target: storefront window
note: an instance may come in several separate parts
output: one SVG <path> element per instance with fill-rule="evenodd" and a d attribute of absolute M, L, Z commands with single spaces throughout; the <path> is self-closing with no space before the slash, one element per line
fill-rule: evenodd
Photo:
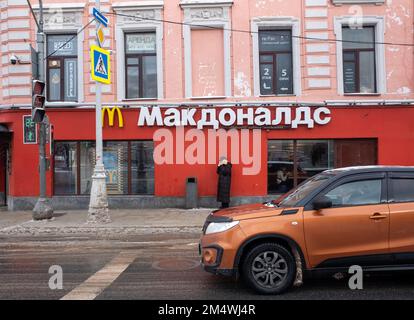
<path fill-rule="evenodd" d="M 334 167 L 333 148 L 333 140 L 298 140 L 296 152 L 297 152 L 298 170 L 298 184 L 310 177 L 325 170 L 330 169 Z"/>
<path fill-rule="evenodd" d="M 104 142 L 103 149 L 103 160 L 106 174 L 106 178 L 107 190 L 108 194 L 128 194 L 128 142 Z"/>
<path fill-rule="evenodd" d="M 128 194 L 128 142 L 112 142 L 104 141 L 103 146 L 103 159 L 106 176 L 107 193 L 116 195 L 123 194 Z M 92 176 L 95 164 L 95 142 L 81 142 L 81 194 L 90 194 L 92 181 Z"/>
<path fill-rule="evenodd" d="M 316 174 L 328 169 L 336 167 L 365 164 L 376 164 L 376 140 L 339 140 L 268 140 L 268 194 L 274 193 L 279 194 L 284 193 Z M 352 148 L 344 149 L 349 144 Z M 357 156 L 363 151 L 363 156 Z M 358 149 L 358 145 L 363 147 Z M 357 151 L 361 148 L 361 152 Z M 363 158 L 363 162 L 359 160 Z"/>
<path fill-rule="evenodd" d="M 285 193 L 301 182 L 314 175 L 327 169 L 333 168 L 333 152 L 332 141 L 326 140 L 270 140 L 268 143 L 268 193 Z"/>
<path fill-rule="evenodd" d="M 95 142 L 88 142 L 82 141 L 84 142 L 80 142 L 80 193 L 84 195 L 90 194 L 92 183 L 92 176 L 95 164 Z"/>
<path fill-rule="evenodd" d="M 294 140 L 269 140 L 268 145 L 268 193 L 285 193 L 294 187 Z"/>
<path fill-rule="evenodd" d="M 61 142 L 56 145 L 54 156 L 54 193 L 57 195 L 76 194 L 77 178 L 77 146 L 76 142 Z"/>
<path fill-rule="evenodd" d="M 103 148 L 103 159 L 106 175 L 107 191 L 109 195 L 144 194 L 154 194 L 154 188 L 153 141 L 104 141 Z M 95 164 L 95 142 L 89 141 L 83 141 L 79 142 L 56 142 L 55 153 L 55 194 L 78 194 L 87 195 L 91 193 L 92 180 L 92 176 Z M 63 157 L 68 158 L 69 149 L 73 152 L 69 155 L 74 159 L 74 164 L 69 168 L 67 162 L 62 161 Z M 79 166 L 76 165 L 77 156 L 79 156 Z M 79 175 L 79 181 L 76 179 Z"/>
<path fill-rule="evenodd" d="M 154 194 L 154 172 L 153 149 L 153 143 L 150 141 L 138 141 L 134 142 L 131 142 L 131 185 L 133 194 Z"/>

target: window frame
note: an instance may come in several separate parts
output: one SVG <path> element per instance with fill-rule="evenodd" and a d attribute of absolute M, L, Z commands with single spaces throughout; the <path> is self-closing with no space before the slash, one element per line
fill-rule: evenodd
<path fill-rule="evenodd" d="M 163 55 L 164 45 L 163 41 L 164 35 L 164 27 L 161 21 L 162 15 L 163 4 L 156 4 L 150 5 L 138 2 L 131 2 L 131 4 L 114 3 L 112 6 L 113 10 L 121 15 L 117 17 L 115 24 L 115 39 L 123 39 L 124 33 L 155 32 L 156 36 L 156 49 L 157 71 L 157 97 L 153 98 L 126 99 L 125 66 L 125 41 L 115 41 L 116 50 L 117 54 L 116 59 L 116 95 L 118 101 L 153 100 L 160 100 L 164 98 L 165 91 L 164 78 L 164 62 Z M 137 12 L 145 17 L 149 17 L 151 19 L 132 19 L 127 15 L 137 15 Z M 151 13 L 151 15 L 146 15 Z"/>
<path fill-rule="evenodd" d="M 386 74 L 385 51 L 385 45 L 383 44 L 385 40 L 385 18 L 382 16 L 361 16 L 359 19 L 363 26 L 373 26 L 375 33 L 375 67 L 376 93 L 344 93 L 344 86 L 343 61 L 343 48 L 342 41 L 343 37 L 342 30 L 344 26 L 349 25 L 350 21 L 354 21 L 356 17 L 348 16 L 341 16 L 339 17 L 334 17 L 334 32 L 336 36 L 336 43 L 337 75 L 337 90 L 339 95 L 350 96 L 379 96 L 387 93 L 387 79 Z"/>
<path fill-rule="evenodd" d="M 356 88 L 355 92 L 345 92 L 345 78 L 343 75 L 343 82 L 344 94 L 378 94 L 377 83 L 377 76 L 376 53 L 376 48 L 375 44 L 376 40 L 376 35 L 375 26 L 371 25 L 367 25 L 363 28 L 373 28 L 373 38 L 374 48 L 363 48 L 343 49 L 343 58 L 342 56 L 343 65 L 344 67 L 345 62 L 351 62 L 349 61 L 345 61 L 344 54 L 347 53 L 353 53 L 354 57 L 356 74 L 355 79 L 356 84 Z M 374 52 L 374 92 L 368 93 L 361 92 L 360 71 L 360 58 L 361 52 Z M 350 27 L 344 27 L 343 25 L 342 30 Z"/>
<path fill-rule="evenodd" d="M 96 142 L 92 140 L 58 140 L 54 142 L 54 147 L 52 161 L 52 192 L 53 196 L 89 196 L 91 193 L 81 193 L 81 142 Z M 76 143 L 76 159 L 77 163 L 76 172 L 76 176 L 77 178 L 75 188 L 75 193 L 69 194 L 55 194 L 55 158 L 56 148 L 59 143 Z M 109 196 L 155 196 L 155 163 L 154 166 L 154 189 L 152 193 L 132 193 L 132 142 L 151 142 L 154 148 L 155 148 L 153 140 L 145 139 L 138 140 L 104 140 L 104 142 L 127 142 L 127 193 L 123 194 L 109 194 Z"/>
<path fill-rule="evenodd" d="M 340 186 L 348 183 L 361 181 L 374 180 L 381 180 L 381 194 L 379 203 L 371 204 L 364 204 L 350 205 L 336 206 L 329 209 L 339 209 L 351 207 L 369 206 L 385 204 L 388 202 L 387 188 L 388 190 L 387 176 L 385 171 L 379 171 L 381 172 L 365 173 L 357 173 L 349 175 L 334 181 L 321 190 L 308 201 L 304 207 L 306 211 L 313 210 L 313 201 L 318 198 L 327 194 L 327 193 Z"/>
<path fill-rule="evenodd" d="M 181 1 L 180 6 L 183 10 L 183 24 L 182 26 L 184 58 L 184 90 L 185 98 L 190 99 L 217 99 L 231 97 L 233 92 L 232 83 L 232 67 L 231 40 L 232 36 L 231 27 L 231 13 L 230 9 L 234 1 L 218 1 L 216 5 L 207 4 L 203 1 L 200 3 L 193 3 L 189 1 Z M 209 30 L 211 28 L 223 30 L 223 52 L 224 80 L 224 92 L 223 96 L 210 96 L 204 97 L 194 96 L 192 78 L 193 67 L 192 58 L 192 30 L 203 29 Z M 221 10 L 221 15 L 215 15 L 206 19 L 199 13 L 204 11 L 208 13 L 211 10 Z"/>
<path fill-rule="evenodd" d="M 272 84 L 273 88 L 271 96 L 289 96 L 293 95 L 295 90 L 293 60 L 293 44 L 292 29 L 283 28 L 273 29 L 261 28 L 263 29 L 259 29 L 259 36 L 258 41 L 260 42 L 260 34 L 261 32 L 284 31 L 289 31 L 291 36 L 291 46 L 289 51 L 284 50 L 278 51 L 260 51 L 260 43 L 258 43 L 259 53 L 259 84 L 260 88 L 259 88 L 261 96 L 267 96 L 270 94 L 262 94 L 261 89 L 262 91 L 261 72 L 261 66 L 267 64 L 272 64 L 273 72 L 273 79 Z M 292 83 L 292 91 L 286 94 L 282 93 L 278 93 L 278 83 L 277 79 L 278 71 L 277 56 L 283 54 L 290 54 L 291 58 L 291 64 L 290 66 L 292 71 L 291 75 Z M 261 62 L 261 56 L 272 56 L 272 63 L 266 62 Z"/>
<path fill-rule="evenodd" d="M 54 55 L 58 52 L 52 55 L 47 57 L 46 62 L 46 80 L 47 84 L 46 91 L 46 100 L 49 102 L 79 102 L 79 77 L 77 80 L 76 92 L 77 94 L 76 100 L 72 101 L 73 100 L 65 100 L 65 59 L 76 59 L 77 63 L 77 68 L 79 71 L 79 60 L 78 51 L 76 55 Z M 50 100 L 50 91 L 48 87 L 50 83 L 50 79 L 49 72 L 50 69 L 60 69 L 60 100 Z M 77 34 L 68 32 L 66 33 L 50 33 L 46 35 L 46 54 L 48 51 L 48 44 L 47 37 L 52 36 L 67 36 L 72 37 Z M 60 60 L 60 67 L 50 67 L 48 63 L 52 60 Z M 72 40 L 76 42 L 76 37 Z M 75 74 L 78 77 L 78 73 Z"/>
<path fill-rule="evenodd" d="M 337 158 L 339 155 L 337 152 L 337 143 L 340 143 L 344 141 L 351 141 L 355 142 L 368 141 L 374 143 L 375 156 L 375 160 L 368 165 L 378 165 L 378 139 L 374 138 L 362 138 L 364 139 L 354 138 L 347 139 L 339 138 L 299 138 L 295 139 L 283 138 L 272 137 L 267 139 L 266 147 L 267 149 L 266 162 L 266 179 L 267 195 L 279 195 L 282 193 L 274 192 L 269 192 L 269 167 L 268 169 L 269 161 L 269 156 L 268 158 L 269 150 L 269 141 L 291 141 L 292 143 L 293 159 L 292 157 L 293 165 L 293 189 L 299 185 L 304 181 L 299 174 L 298 168 L 299 170 L 300 157 L 298 156 L 299 142 L 307 141 L 322 142 L 328 142 L 328 162 L 330 163 L 329 158 L 332 162 L 332 168 L 328 167 L 327 170 L 342 167 L 337 165 Z"/>
<path fill-rule="evenodd" d="M 328 144 L 328 151 L 334 152 L 335 148 L 334 144 L 336 139 L 325 139 L 321 138 L 315 139 L 310 138 L 306 139 L 301 138 L 297 139 L 278 139 L 272 138 L 267 140 L 266 147 L 267 145 L 266 171 L 267 169 L 266 175 L 266 179 L 267 195 L 278 195 L 281 193 L 269 193 L 269 173 L 268 162 L 269 142 L 274 141 L 283 141 L 292 142 L 292 147 L 293 156 L 292 160 L 293 164 L 293 177 L 292 175 L 293 183 L 293 188 L 295 188 L 306 180 L 298 182 L 300 178 L 299 174 L 298 169 L 300 169 L 299 163 L 298 150 L 298 142 L 303 141 L 316 141 L 320 142 L 322 141 Z M 335 166 L 334 159 L 332 159 L 333 163 L 333 167 L 326 170 L 333 169 Z"/>
<path fill-rule="evenodd" d="M 302 81 L 301 45 L 299 39 L 301 34 L 300 21 L 298 18 L 290 17 L 281 17 L 278 16 L 274 17 L 259 17 L 251 19 L 252 52 L 253 66 L 253 91 L 255 97 L 296 96 L 300 96 L 302 91 Z M 261 95 L 260 70 L 259 39 L 258 35 L 259 31 L 268 29 L 275 30 L 291 30 L 292 40 L 292 71 L 293 93 L 291 94 L 267 95 Z"/>
<path fill-rule="evenodd" d="M 156 87 L 157 95 L 154 97 L 144 97 L 143 94 L 143 56 L 151 56 L 155 57 L 157 63 L 158 63 L 157 58 L 157 39 L 155 44 L 156 48 L 154 53 L 127 53 L 126 46 L 127 36 L 133 34 L 138 34 L 153 33 L 157 38 L 156 31 L 150 31 L 144 32 L 146 31 L 135 32 L 124 32 L 124 60 L 125 80 L 124 78 L 125 84 L 125 91 L 124 93 L 125 99 L 131 100 L 136 99 L 157 99 L 159 87 L 158 89 L 158 65 L 157 68 L 157 89 Z M 138 97 L 128 97 L 128 74 L 126 71 L 128 66 L 138 66 Z M 135 65 L 128 64 L 128 58 L 138 58 L 139 64 Z"/>

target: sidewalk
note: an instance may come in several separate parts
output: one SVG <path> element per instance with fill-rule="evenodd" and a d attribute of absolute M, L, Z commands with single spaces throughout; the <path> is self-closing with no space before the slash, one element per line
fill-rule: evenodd
<path fill-rule="evenodd" d="M 106 224 L 95 224 L 87 223 L 87 211 L 56 211 L 53 218 L 49 220 L 36 221 L 32 220 L 32 211 L 6 212 L 8 211 L 0 212 L 0 236 L 31 236 L 60 235 L 91 235 L 89 236 L 135 235 L 165 233 L 200 233 L 201 229 L 206 217 L 213 209 L 200 208 L 187 210 L 183 209 L 150 209 L 128 210 L 110 210 L 111 222 Z"/>

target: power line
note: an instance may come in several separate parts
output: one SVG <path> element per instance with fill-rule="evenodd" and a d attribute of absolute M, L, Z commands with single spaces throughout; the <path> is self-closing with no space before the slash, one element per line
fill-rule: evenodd
<path fill-rule="evenodd" d="M 95 18 L 94 18 L 90 21 L 84 26 L 74 35 L 65 42 L 54 51 L 50 54 L 45 57 L 44 60 L 45 60 L 54 54 L 61 49 L 67 44 L 76 38 L 82 32 L 94 21 L 95 21 Z"/>
<path fill-rule="evenodd" d="M 137 20 L 142 20 L 160 22 L 178 25 L 183 25 L 209 29 L 220 30 L 242 33 L 253 34 L 258 34 L 260 31 L 254 31 L 238 29 L 229 28 L 225 28 L 214 26 L 184 22 L 175 21 L 162 19 L 149 18 L 119 13 L 115 12 L 108 12 L 105 14 L 121 16 L 132 18 L 134 18 Z M 303 36 L 299 36 L 291 35 L 291 38 L 296 38 L 306 40 L 314 40 L 322 42 L 337 42 L 350 43 L 365 44 L 386 45 L 399 46 L 414 47 L 414 44 L 404 43 L 380 42 L 359 41 L 349 40 L 342 40 L 329 38 L 325 39 L 314 37 Z"/>

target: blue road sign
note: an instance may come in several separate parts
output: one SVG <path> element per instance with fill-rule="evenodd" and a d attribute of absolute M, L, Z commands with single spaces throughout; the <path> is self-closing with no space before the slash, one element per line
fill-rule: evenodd
<path fill-rule="evenodd" d="M 106 27 L 108 26 L 108 19 L 99 11 L 95 8 L 93 8 L 93 15 L 97 21 Z"/>
<path fill-rule="evenodd" d="M 91 60 L 92 64 L 91 73 L 92 78 L 97 81 L 108 84 L 110 83 L 110 52 L 107 50 L 97 47 L 99 46 L 91 45 Z"/>

